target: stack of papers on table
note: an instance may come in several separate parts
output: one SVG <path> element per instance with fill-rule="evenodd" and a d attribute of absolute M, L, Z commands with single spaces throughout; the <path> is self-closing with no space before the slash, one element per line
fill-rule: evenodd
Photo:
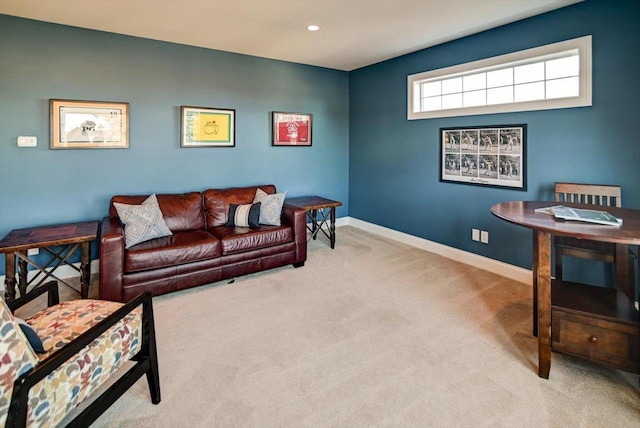
<path fill-rule="evenodd" d="M 537 213 L 542 213 L 552 215 L 557 218 L 567 220 L 581 221 L 598 224 L 616 226 L 620 226 L 623 222 L 622 218 L 618 218 L 605 211 L 572 208 L 559 205 L 549 207 L 539 208 L 534 211 Z"/>

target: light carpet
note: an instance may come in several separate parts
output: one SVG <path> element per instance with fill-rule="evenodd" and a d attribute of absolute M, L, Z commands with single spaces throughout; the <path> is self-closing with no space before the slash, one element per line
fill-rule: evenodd
<path fill-rule="evenodd" d="M 92 425 L 96 427 L 598 427 L 640 427 L 640 395 L 637 376 L 554 353 L 549 381 L 537 377 L 537 342 L 531 334 L 531 286 L 347 226 L 339 228 L 336 248 L 332 251 L 324 240 L 310 242 L 307 264 L 302 268 L 285 267 L 236 279 L 234 284 L 219 283 L 154 298 L 162 396 L 160 405 L 151 404 L 145 377 L 135 385 Z"/>

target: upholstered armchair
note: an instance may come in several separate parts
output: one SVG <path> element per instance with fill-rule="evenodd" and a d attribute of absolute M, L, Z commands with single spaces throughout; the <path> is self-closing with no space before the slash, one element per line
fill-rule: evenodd
<path fill-rule="evenodd" d="M 160 403 L 160 390 L 151 295 L 148 291 L 124 304 L 97 300 L 77 300 L 59 303 L 57 283 L 51 282 L 7 304 L 0 298 L 0 426 L 14 427 L 55 427 L 61 423 L 79 426 L 88 426 L 145 373 L 153 404 Z M 14 316 L 14 311 L 44 293 L 48 293 L 48 307 L 23 321 Z M 74 410 L 112 376 L 119 377 L 83 410 Z M 135 364 L 125 372 L 120 370 L 129 359 Z"/>

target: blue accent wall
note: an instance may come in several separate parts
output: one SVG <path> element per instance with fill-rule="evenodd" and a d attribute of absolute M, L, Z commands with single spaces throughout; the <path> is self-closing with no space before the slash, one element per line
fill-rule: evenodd
<path fill-rule="evenodd" d="M 349 105 L 348 76 L 346 72 L 64 26 L 0 15 L 0 238 L 15 228 L 98 219 L 106 215 L 110 197 L 115 194 L 138 194 L 177 192 L 272 183 L 290 196 L 316 194 L 342 201 L 344 205 L 337 210 L 338 218 L 348 214 Z M 49 99 L 99 100 L 130 103 L 130 149 L 49 150 Z M 180 148 L 180 105 L 236 109 L 236 148 Z M 271 111 L 313 113 L 313 147 L 271 147 Z M 37 148 L 17 148 L 16 138 L 21 135 L 38 137 Z M 4 274 L 4 263 L 0 263 L 0 274 Z"/>
<path fill-rule="evenodd" d="M 344 202 L 337 217 L 350 216 L 525 268 L 531 267 L 531 231 L 504 222 L 492 216 L 489 208 L 497 202 L 525 199 L 551 199 L 554 181 L 622 184 L 624 206 L 640 209 L 640 142 L 638 138 L 640 55 L 640 3 L 634 0 L 588 0 L 581 3 L 347 73 L 339 71 L 64 26 L 0 15 L 0 237 L 15 228 L 101 218 L 105 215 L 110 196 L 121 193 L 180 192 L 271 182 L 291 195 L 318 194 Z M 593 107 L 412 121 L 406 119 L 407 75 L 495 56 L 590 34 L 593 38 Z M 521 123 L 528 124 L 527 192 L 439 182 L 439 128 Z M 130 102 L 130 148 L 114 150 L 49 150 L 49 101 L 50 98 Z M 236 108 L 236 148 L 179 148 L 180 105 Z M 313 147 L 270 147 L 270 111 L 305 111 L 314 114 Z M 17 148 L 16 137 L 20 135 L 38 136 L 38 148 Z M 471 241 L 471 228 L 490 231 L 490 244 L 486 245 Z M 582 264 L 568 265 L 570 275 L 581 275 Z M 609 273 L 604 265 L 598 272 L 589 271 L 590 279 Z"/>
<path fill-rule="evenodd" d="M 350 72 L 350 159 L 349 188 L 350 216 L 514 265 L 530 269 L 532 237 L 530 230 L 509 224 L 493 216 L 489 209 L 496 203 L 513 200 L 551 200 L 554 181 L 584 182 L 622 185 L 623 206 L 640 209 L 640 83 L 640 1 L 624 1 L 589 0 L 581 3 Z M 450 66 L 557 42 L 586 35 L 593 35 L 593 107 L 407 121 L 407 75 Z M 439 129 L 443 127 L 520 124 L 528 124 L 527 192 L 439 182 Z M 596 283 L 607 276 L 607 267 L 603 265 L 586 273 L 579 262 L 568 265 L 570 277 Z M 489 231 L 490 243 L 486 245 L 471 240 L 471 228 Z"/>

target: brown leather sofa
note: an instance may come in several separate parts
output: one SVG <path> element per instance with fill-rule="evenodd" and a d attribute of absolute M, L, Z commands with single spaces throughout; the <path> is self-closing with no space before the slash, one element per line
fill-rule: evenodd
<path fill-rule="evenodd" d="M 260 225 L 258 229 L 251 229 L 225 226 L 230 204 L 247 204 L 252 202 L 258 187 L 268 194 L 276 193 L 275 185 L 260 186 L 217 190 L 212 188 L 203 192 L 156 195 L 164 220 L 174 235 L 144 242 L 125 249 L 124 231 L 113 202 L 136 205 L 141 203 L 150 195 L 119 195 L 111 198 L 108 216 L 101 223 L 99 270 L 100 281 L 99 292 L 101 299 L 124 302 L 144 291 L 150 290 L 154 296 L 290 264 L 296 267 L 303 266 L 307 258 L 306 211 L 283 204 L 281 226 L 270 226 Z"/>

